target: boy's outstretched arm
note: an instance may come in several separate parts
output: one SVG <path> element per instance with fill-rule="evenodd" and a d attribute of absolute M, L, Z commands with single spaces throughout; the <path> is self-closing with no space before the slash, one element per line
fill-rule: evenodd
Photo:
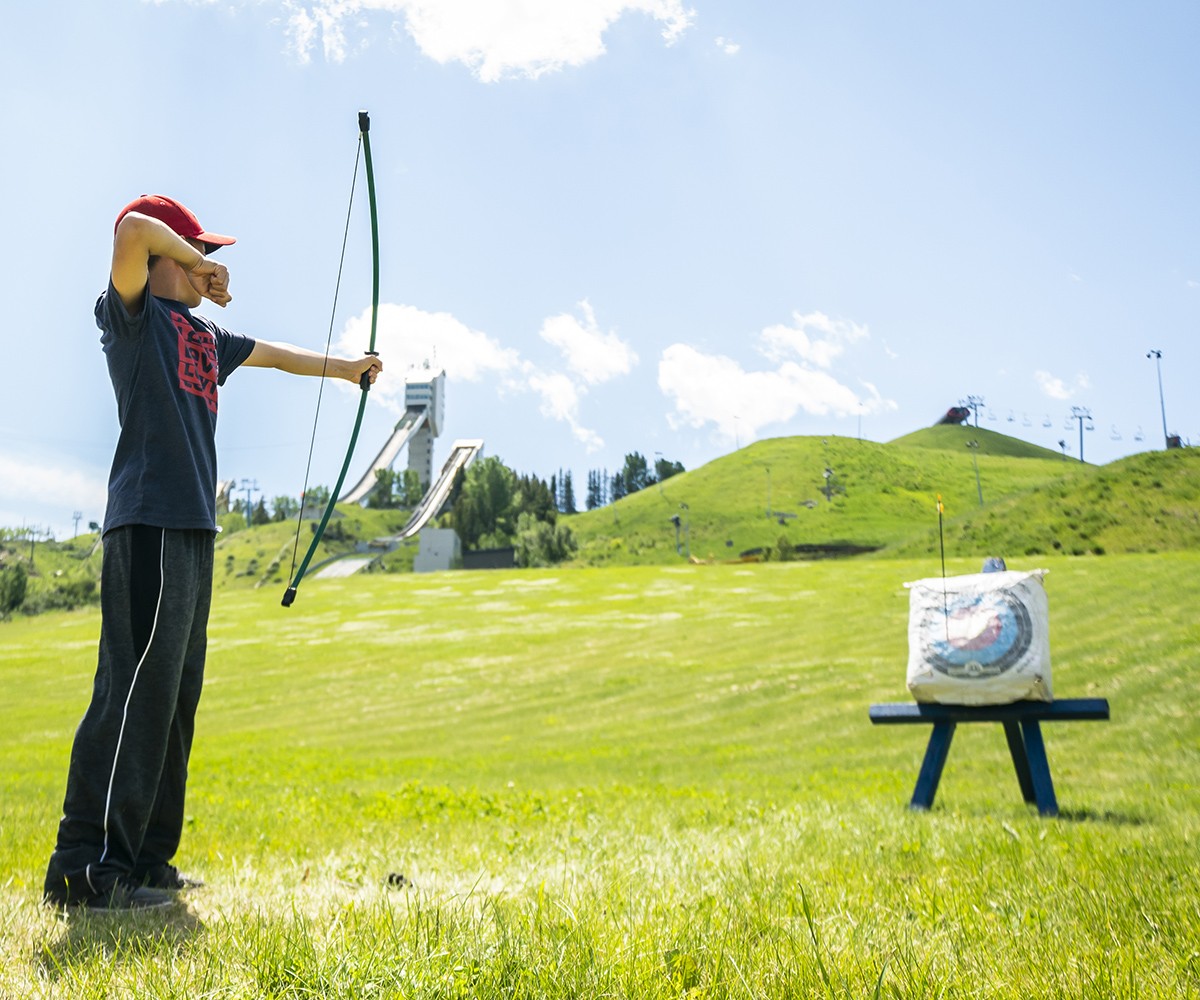
<path fill-rule="evenodd" d="M 342 378 L 358 384 L 363 373 L 368 373 L 370 382 L 374 383 L 383 366 L 378 356 L 367 355 L 354 359 L 329 357 L 291 344 L 257 340 L 251 353 L 243 364 L 255 367 L 273 368 L 293 374 Z"/>

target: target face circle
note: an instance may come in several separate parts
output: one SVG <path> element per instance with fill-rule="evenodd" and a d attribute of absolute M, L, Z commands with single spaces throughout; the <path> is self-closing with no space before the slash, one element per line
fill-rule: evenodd
<path fill-rule="evenodd" d="M 988 594 L 951 597 L 945 607 L 928 607 L 921 620 L 920 627 L 925 639 L 926 661 L 938 672 L 955 679 L 982 680 L 998 676 L 1013 668 L 1029 651 L 1033 640 L 1030 613 L 1023 603 L 1008 593 L 994 592 Z"/>

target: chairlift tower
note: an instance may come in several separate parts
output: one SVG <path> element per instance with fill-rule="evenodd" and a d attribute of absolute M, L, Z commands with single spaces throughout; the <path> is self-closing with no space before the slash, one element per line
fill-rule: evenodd
<path fill-rule="evenodd" d="M 1080 406 L 1073 406 L 1070 419 L 1078 422 L 1079 426 L 1079 438 L 1080 452 L 1079 461 L 1084 463 L 1084 440 L 1083 435 L 1086 420 L 1086 429 L 1090 431 L 1094 429 L 1094 425 L 1092 421 L 1092 415 L 1089 408 Z"/>

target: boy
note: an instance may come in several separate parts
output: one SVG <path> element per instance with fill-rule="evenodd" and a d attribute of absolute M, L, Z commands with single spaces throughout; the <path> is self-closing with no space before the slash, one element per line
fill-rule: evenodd
<path fill-rule="evenodd" d="M 382 366 L 377 356 L 337 360 L 287 344 L 259 341 L 228 332 L 189 311 L 205 298 L 223 308 L 230 300 L 228 270 L 208 255 L 235 239 L 205 231 L 193 213 L 171 198 L 151 194 L 132 201 L 117 217 L 109 287 L 96 303 L 95 315 L 116 397 L 121 429 L 110 476 L 105 522 L 101 590 L 102 625 L 92 699 L 74 738 L 62 818 L 45 880 L 44 899 L 48 905 L 99 910 L 137 910 L 169 906 L 178 890 L 196 886 L 171 864 L 182 833 L 185 788 L 195 713 L 201 692 L 212 581 L 216 477 L 215 430 L 219 387 L 238 366 L 271 367 L 299 375 L 341 377 L 357 384 L 363 372 L 374 382 Z"/>

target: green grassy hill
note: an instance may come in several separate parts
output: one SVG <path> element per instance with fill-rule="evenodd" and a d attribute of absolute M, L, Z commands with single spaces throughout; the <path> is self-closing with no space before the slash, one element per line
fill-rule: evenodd
<path fill-rule="evenodd" d="M 947 551 L 957 554 L 1039 555 L 1060 552 L 1073 555 L 1142 552 L 1148 553 L 1200 549 L 1200 449 L 1183 449 L 1139 454 L 1099 467 L 1085 467 L 1073 462 L 1075 474 L 1049 480 L 948 521 L 946 535 Z M 926 532 L 924 536 L 894 547 L 889 554 L 912 555 L 936 551 L 936 532 Z"/>
<path fill-rule="evenodd" d="M 969 440 L 977 440 L 980 482 L 986 503 L 1022 493 L 1047 482 L 1088 476 L 1093 467 L 1062 461 L 1061 455 L 982 429 L 936 426 L 885 445 L 842 437 L 772 439 L 759 442 L 601 509 L 572 518 L 569 523 L 580 541 L 579 561 L 589 564 L 663 562 L 675 557 L 675 528 L 668 520 L 673 514 L 690 523 L 690 554 L 702 558 L 733 558 L 745 550 L 778 545 L 783 538 L 792 546 L 851 546 L 878 549 L 902 544 L 937 524 L 936 496 L 942 495 L 948 517 L 980 506 Z M 833 489 L 826 495 L 826 468 Z"/>
<path fill-rule="evenodd" d="M 42 541 L 0 540 L 0 571 L 18 566 L 25 572 L 26 594 L 22 610 L 28 613 L 59 609 L 71 609 L 95 600 L 100 573 L 101 553 L 97 535 L 93 533 L 79 536 L 66 541 Z"/>

